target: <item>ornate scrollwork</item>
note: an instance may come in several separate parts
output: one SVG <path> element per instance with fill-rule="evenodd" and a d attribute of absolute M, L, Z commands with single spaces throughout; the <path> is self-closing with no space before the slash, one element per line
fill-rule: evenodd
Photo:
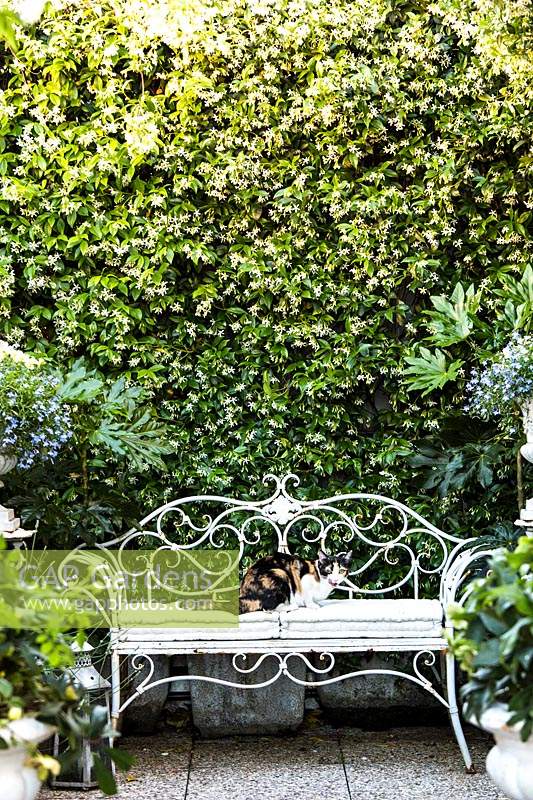
<path fill-rule="evenodd" d="M 259 545 L 264 535 L 273 536 L 277 550 L 289 552 L 290 543 L 300 541 L 303 545 L 316 544 L 327 550 L 331 535 L 338 534 L 344 546 L 357 545 L 368 554 L 363 564 L 360 559 L 341 590 L 370 596 L 391 594 L 409 583 L 413 585 L 413 596 L 418 597 L 419 576 L 437 574 L 446 570 L 455 547 L 464 543 L 461 539 L 441 531 L 403 503 L 380 495 L 353 493 L 312 500 L 295 498 L 289 490 L 299 485 L 298 477 L 290 473 L 281 478 L 269 474 L 264 477 L 263 484 L 273 484 L 273 492 L 263 500 L 242 500 L 215 495 L 202 495 L 186 497 L 170 502 L 148 515 L 138 527 L 101 546 L 105 548 L 117 546 L 121 549 L 130 548 L 141 541 L 154 543 L 158 547 L 185 551 L 200 547 L 237 549 L 241 558 L 246 547 Z M 401 575 L 391 586 L 367 587 L 364 580 L 382 559 L 385 564 L 398 566 Z"/>
<path fill-rule="evenodd" d="M 132 668 L 137 671 L 143 670 L 145 665 L 142 661 L 146 662 L 148 666 L 148 673 L 144 676 L 142 680 L 135 689 L 135 694 L 139 695 L 143 693 L 146 688 L 150 688 L 149 683 L 152 676 L 154 674 L 155 666 L 153 659 L 148 654 L 134 654 L 131 660 Z"/>
<path fill-rule="evenodd" d="M 421 673 L 418 662 L 420 658 L 424 657 L 424 665 L 432 667 L 435 663 L 435 655 L 433 651 L 424 650 L 416 653 L 413 659 L 413 668 L 415 675 L 419 678 L 422 683 L 426 684 L 431 685 L 431 681 L 425 676 Z"/>
<path fill-rule="evenodd" d="M 233 681 L 202 675 L 197 676 L 189 674 L 173 676 L 149 683 L 154 671 L 153 658 L 145 654 L 138 654 L 132 657 L 132 666 L 137 670 L 144 668 L 143 660 L 149 667 L 148 673 L 130 696 L 119 709 L 119 714 L 139 695 L 158 685 L 175 681 L 199 681 L 248 690 L 264 688 L 273 684 L 282 676 L 299 685 L 310 687 L 324 686 L 350 679 L 371 675 L 388 675 L 409 680 L 429 692 L 445 706 L 449 707 L 447 700 L 433 687 L 432 681 L 421 672 L 419 660 L 423 658 L 426 666 L 433 666 L 435 662 L 435 653 L 429 649 L 415 652 L 412 663 L 414 674 L 394 669 L 362 669 L 342 674 L 336 674 L 328 678 L 321 678 L 335 668 L 335 657 L 330 651 L 324 651 L 317 655 L 320 662 L 325 662 L 324 666 L 317 665 L 304 653 L 295 651 L 284 654 L 272 652 L 263 653 L 256 658 L 253 664 L 247 665 L 248 655 L 244 653 L 236 653 L 232 659 L 232 665 L 238 675 L 249 676 L 258 671 L 267 660 L 274 662 L 275 670 L 272 676 L 258 683 Z M 296 661 L 303 662 L 306 668 L 307 676 L 302 680 L 291 671 L 291 664 Z M 309 672 L 313 676 L 310 680 Z"/>
<path fill-rule="evenodd" d="M 273 502 L 263 508 L 263 513 L 275 522 L 281 525 L 287 524 L 302 511 L 302 506 L 299 502 L 291 500 L 284 496 L 278 496 Z"/>

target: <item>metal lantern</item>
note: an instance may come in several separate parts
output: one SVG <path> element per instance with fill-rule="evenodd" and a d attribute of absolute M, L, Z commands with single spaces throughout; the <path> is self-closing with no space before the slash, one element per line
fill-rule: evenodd
<path fill-rule="evenodd" d="M 84 737 L 81 743 L 81 752 L 77 759 L 63 767 L 59 776 L 52 779 L 51 784 L 53 788 L 73 788 L 86 790 L 97 788 L 98 784 L 94 777 L 94 755 L 97 754 L 106 767 L 114 773 L 114 765 L 104 748 L 112 744 L 111 739 L 92 739 Z M 77 655 L 75 664 L 70 671 L 75 682 L 88 693 L 91 704 L 105 705 L 109 724 L 111 720 L 110 709 L 110 694 L 111 684 L 97 671 L 92 662 L 91 653 L 94 648 L 86 642 L 81 647 L 76 644 L 72 645 L 72 649 Z M 54 736 L 53 755 L 57 758 L 66 753 L 69 749 L 67 740 L 57 734 Z"/>

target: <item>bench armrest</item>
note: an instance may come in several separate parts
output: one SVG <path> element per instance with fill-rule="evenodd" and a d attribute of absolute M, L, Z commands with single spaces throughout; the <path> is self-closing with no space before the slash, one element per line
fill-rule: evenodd
<path fill-rule="evenodd" d="M 463 605 L 472 590 L 472 569 L 476 562 L 491 558 L 499 548 L 490 548 L 485 544 L 471 544 L 476 540 L 468 540 L 452 551 L 442 574 L 440 590 L 440 600 L 444 610 L 446 628 L 451 628 L 452 624 L 449 618 L 447 608 L 453 603 Z M 468 584 L 463 586 L 468 580 Z"/>

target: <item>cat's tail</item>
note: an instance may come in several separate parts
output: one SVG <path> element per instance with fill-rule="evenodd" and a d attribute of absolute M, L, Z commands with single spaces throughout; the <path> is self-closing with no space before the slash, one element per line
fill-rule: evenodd
<path fill-rule="evenodd" d="M 243 597 L 239 597 L 239 613 L 242 614 L 262 610 L 262 606 L 260 600 L 256 599 L 250 599 Z"/>

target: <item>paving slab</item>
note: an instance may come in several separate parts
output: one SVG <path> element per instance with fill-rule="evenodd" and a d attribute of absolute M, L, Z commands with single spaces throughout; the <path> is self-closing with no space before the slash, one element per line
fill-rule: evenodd
<path fill-rule="evenodd" d="M 485 757 L 492 744 L 491 738 L 476 729 L 470 727 L 465 731 L 477 772 L 473 775 L 466 775 L 461 756 L 453 734 L 447 727 L 397 728 L 386 731 L 368 731 L 345 729 L 340 732 L 340 744 L 344 758 L 351 797 L 367 800 L 483 800 L 507 800 L 494 785 L 485 771 Z"/>
<path fill-rule="evenodd" d="M 193 739 L 187 730 L 167 732 L 148 737 L 123 737 L 121 745 L 138 759 L 127 775 L 119 778 L 119 800 L 256 800 L 261 797 L 270 800 L 437 800 L 507 800 L 492 783 L 484 769 L 485 757 L 492 744 L 490 737 L 469 726 L 466 733 L 478 771 L 476 775 L 466 775 L 457 745 L 449 727 L 408 727 L 374 731 L 335 726 L 324 722 L 319 712 L 307 713 L 304 725 L 298 734 L 272 737 L 236 737 L 214 740 Z M 90 793 L 43 790 L 38 800 L 104 800 L 99 790 Z"/>
<path fill-rule="evenodd" d="M 191 754 L 192 742 L 190 735 L 181 733 L 167 732 L 147 737 L 125 737 L 121 739 L 121 747 L 136 757 L 136 761 L 127 773 L 117 773 L 120 800 L 185 800 Z M 108 796 L 97 790 L 87 792 L 76 790 L 53 790 L 49 788 L 43 788 L 37 800 L 101 800 Z"/>
<path fill-rule="evenodd" d="M 186 800 L 256 800 L 263 797 L 269 800 L 320 800 L 327 797 L 336 800 L 350 800 L 337 736 L 319 730 L 300 734 L 292 738 L 243 737 L 214 741 L 196 741 L 194 749 L 188 791 Z"/>

